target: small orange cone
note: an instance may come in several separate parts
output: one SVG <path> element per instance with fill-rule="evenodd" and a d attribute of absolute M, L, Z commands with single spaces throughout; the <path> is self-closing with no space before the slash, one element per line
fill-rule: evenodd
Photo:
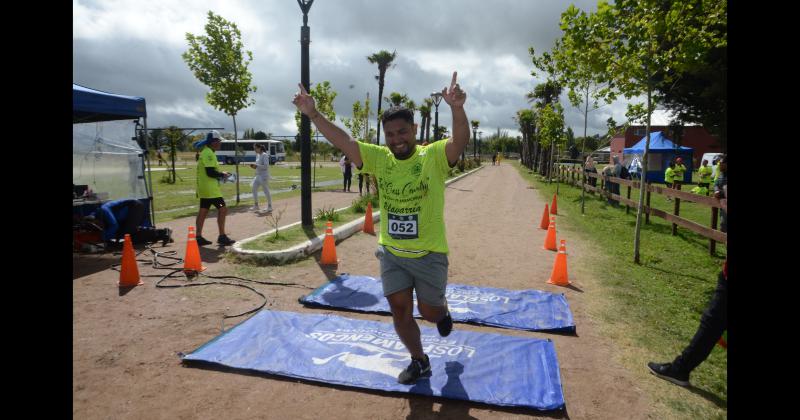
<path fill-rule="evenodd" d="M 544 242 L 543 249 L 549 250 L 556 251 L 558 250 L 556 242 L 556 236 L 555 217 L 551 215 L 546 237 Z"/>
<path fill-rule="evenodd" d="M 332 223 L 328 220 L 326 230 L 320 262 L 321 265 L 338 265 L 338 261 L 336 253 L 335 244 L 335 238 L 333 234 Z"/>
<path fill-rule="evenodd" d="M 362 231 L 366 233 L 374 235 L 375 234 L 373 220 L 371 200 L 368 204 L 366 212 L 365 220 Z"/>
<path fill-rule="evenodd" d="M 120 287 L 132 287 L 143 284 L 140 278 L 138 267 L 131 239 L 129 234 L 125 234 L 124 241 L 120 274 L 118 285 Z"/>
<path fill-rule="evenodd" d="M 188 237 L 183 269 L 185 274 L 195 274 L 203 271 L 207 268 L 201 265 L 202 263 L 199 251 L 199 247 L 196 240 L 195 227 L 193 226 L 189 226 L 188 231 Z"/>
<path fill-rule="evenodd" d="M 548 283 L 561 286 L 569 285 L 567 270 L 567 260 L 565 240 L 561 239 L 560 245 L 553 269 Z"/>
<path fill-rule="evenodd" d="M 540 228 L 544 230 L 547 230 L 549 225 L 549 213 L 548 204 L 546 203 L 540 224 Z"/>
<path fill-rule="evenodd" d="M 550 207 L 550 213 L 556 215 L 557 215 L 557 196 L 558 195 L 554 194 L 551 206 Z"/>

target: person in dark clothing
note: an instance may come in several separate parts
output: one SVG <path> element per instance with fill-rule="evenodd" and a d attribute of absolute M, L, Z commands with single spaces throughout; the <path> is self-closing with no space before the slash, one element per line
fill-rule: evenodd
<path fill-rule="evenodd" d="M 129 234 L 133 243 L 155 242 L 161 240 L 165 244 L 172 241 L 170 228 L 158 229 L 142 226 L 145 222 L 147 213 L 146 205 L 142 201 L 135 199 L 122 199 L 104 203 L 98 210 L 88 216 L 85 220 L 95 222 L 103 231 L 102 238 L 108 248 L 118 248 L 125 235 Z"/>
<path fill-rule="evenodd" d="M 727 258 L 718 277 L 717 285 L 709 305 L 701 317 L 698 329 L 687 347 L 670 363 L 663 363 L 649 362 L 648 367 L 651 373 L 658 377 L 681 386 L 689 386 L 689 374 L 706 359 L 727 329 L 727 286 L 728 281 Z M 720 200 L 723 209 L 727 212 L 727 197 Z"/>
<path fill-rule="evenodd" d="M 719 175 L 714 182 L 714 197 L 721 199 L 727 199 L 727 156 L 723 155 L 718 162 L 719 168 Z M 727 232 L 727 211 L 725 207 L 720 210 L 720 231 Z"/>

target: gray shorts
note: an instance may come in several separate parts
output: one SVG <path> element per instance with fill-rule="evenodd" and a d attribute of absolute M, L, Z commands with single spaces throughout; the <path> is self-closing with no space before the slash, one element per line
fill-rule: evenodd
<path fill-rule="evenodd" d="M 386 250 L 383 245 L 379 245 L 375 253 L 376 257 L 380 260 L 381 270 L 381 275 L 384 297 L 399 291 L 413 287 L 416 291 L 418 300 L 428 305 L 435 306 L 446 306 L 445 293 L 449 262 L 446 254 L 433 252 L 419 258 L 409 258 L 399 257 Z"/>

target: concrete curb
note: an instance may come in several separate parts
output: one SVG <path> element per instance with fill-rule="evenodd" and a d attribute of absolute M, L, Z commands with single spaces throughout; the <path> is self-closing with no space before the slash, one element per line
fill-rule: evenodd
<path fill-rule="evenodd" d="M 274 251 L 247 250 L 242 249 L 242 245 L 265 236 L 275 234 L 275 229 L 268 231 L 236 242 L 228 251 L 238 261 L 244 261 L 254 263 L 258 265 L 279 265 L 305 258 L 321 249 L 325 235 L 323 234 L 295 246 L 286 249 Z M 338 227 L 333 230 L 335 241 L 338 243 L 345 239 L 362 230 L 365 216 Z M 483 168 L 484 164 L 481 166 L 445 182 L 446 186 L 455 182 Z M 379 229 L 380 211 L 373 211 L 373 221 Z M 281 231 L 301 224 L 300 220 L 292 224 L 280 227 Z M 337 209 L 337 211 L 345 210 L 350 207 Z"/>

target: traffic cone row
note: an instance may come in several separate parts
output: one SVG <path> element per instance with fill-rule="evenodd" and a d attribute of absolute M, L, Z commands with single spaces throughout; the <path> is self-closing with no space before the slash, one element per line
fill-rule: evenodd
<path fill-rule="evenodd" d="M 551 206 L 550 207 L 550 213 L 554 215 L 557 215 L 557 196 L 558 195 L 554 194 Z"/>
<path fill-rule="evenodd" d="M 189 226 L 188 231 L 188 237 L 186 251 L 184 261 L 184 273 L 188 276 L 194 275 L 205 270 L 207 268 L 201 265 L 202 263 L 199 251 L 199 247 L 196 240 L 195 227 L 193 226 Z"/>
<path fill-rule="evenodd" d="M 556 247 L 556 229 L 555 216 L 550 216 L 550 214 L 555 214 L 557 204 L 555 195 L 554 194 L 552 205 L 549 210 L 546 202 L 540 225 L 540 229 L 547 229 L 543 249 L 557 251 L 556 257 L 551 275 L 547 282 L 551 284 L 562 286 L 566 286 L 570 284 L 567 272 L 566 243 L 564 239 L 560 240 L 560 247 Z"/>
<path fill-rule="evenodd" d="M 135 254 L 130 235 L 125 233 L 120 272 L 120 276 L 118 284 L 119 287 L 132 287 L 143 284 L 140 278 Z"/>
<path fill-rule="evenodd" d="M 338 265 L 338 261 L 336 253 L 335 242 L 335 238 L 333 234 L 332 222 L 328 220 L 327 224 L 325 236 L 323 243 L 322 253 L 320 261 L 320 265 Z"/>

